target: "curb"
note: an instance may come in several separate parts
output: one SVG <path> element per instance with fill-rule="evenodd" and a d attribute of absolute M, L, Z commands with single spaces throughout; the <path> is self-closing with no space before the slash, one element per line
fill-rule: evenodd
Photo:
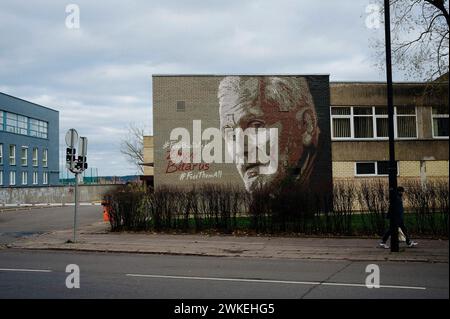
<path fill-rule="evenodd" d="M 397 262 L 410 263 L 414 262 L 421 263 L 437 263 L 448 264 L 448 261 L 437 260 L 428 258 L 391 258 L 387 257 L 373 258 L 369 257 L 365 258 L 358 257 L 352 258 L 353 257 L 312 256 L 305 256 L 297 258 L 293 257 L 265 256 L 253 256 L 234 254 L 226 254 L 202 253 L 176 252 L 168 251 L 156 251 L 113 249 L 103 249 L 80 247 L 23 247 L 11 245 L 6 245 L 6 249 L 34 250 L 53 251 L 67 251 L 103 253 L 132 254 L 164 255 L 183 256 L 219 257 L 228 258 L 251 258 L 274 259 L 303 260 L 342 261 L 365 262 L 369 261 L 376 262 Z"/>

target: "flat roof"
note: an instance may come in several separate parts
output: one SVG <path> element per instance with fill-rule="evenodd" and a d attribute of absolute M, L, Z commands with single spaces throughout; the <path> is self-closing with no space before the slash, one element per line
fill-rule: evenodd
<path fill-rule="evenodd" d="M 309 74 L 277 73 L 255 73 L 237 74 L 231 73 L 233 74 L 153 74 L 152 77 L 214 77 L 235 76 L 330 76 L 330 74 Z"/>
<path fill-rule="evenodd" d="M 20 98 L 14 96 L 1 92 L 0 93 L 1 94 L 11 98 L 29 103 L 39 107 L 44 108 L 51 111 L 58 112 L 59 114 L 59 111 L 42 105 L 36 103 Z"/>
<path fill-rule="evenodd" d="M 330 84 L 381 84 L 385 85 L 388 83 L 384 81 L 330 81 Z M 433 85 L 438 84 L 448 84 L 448 82 L 421 82 L 413 81 L 409 82 L 405 81 L 400 81 L 402 82 L 393 82 L 393 84 L 421 84 L 421 85 L 425 84 L 429 84 Z"/>

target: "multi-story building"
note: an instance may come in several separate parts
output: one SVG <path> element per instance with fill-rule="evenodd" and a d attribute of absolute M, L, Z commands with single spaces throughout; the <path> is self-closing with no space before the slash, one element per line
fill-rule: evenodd
<path fill-rule="evenodd" d="M 330 106 L 333 171 L 333 180 L 359 180 L 369 178 L 387 176 L 389 155 L 388 148 L 388 119 L 386 103 L 386 84 L 373 82 L 335 82 L 330 84 Z M 431 179 L 442 178 L 448 179 L 449 173 L 449 121 L 448 82 L 443 83 L 394 83 L 394 120 L 395 152 L 399 182 L 414 179 L 424 181 Z"/>
<path fill-rule="evenodd" d="M 23 187 L 57 185 L 59 181 L 58 157 L 59 151 L 59 112 L 55 110 L 8 95 L 0 92 L 0 187 Z"/>
<path fill-rule="evenodd" d="M 277 76 L 284 79 L 295 78 L 306 80 L 316 110 L 322 143 L 319 147 L 319 152 L 326 153 L 331 151 L 331 156 L 324 156 L 332 166 L 332 181 L 346 180 L 355 181 L 377 178 L 388 178 L 388 119 L 386 103 L 386 84 L 378 82 L 329 82 L 318 82 L 321 77 L 294 75 L 292 76 Z M 202 130 L 212 127 L 220 129 L 221 123 L 229 118 L 221 119 L 220 84 L 225 77 L 221 75 L 154 75 L 153 79 L 154 145 L 154 175 L 156 187 L 163 184 L 186 186 L 202 183 L 235 184 L 241 185 L 242 181 L 235 166 L 230 164 L 190 165 L 174 165 L 168 156 L 169 135 L 174 128 L 186 128 L 191 138 L 194 134 L 193 120 L 201 120 Z M 449 112 L 448 79 L 444 82 L 422 83 L 394 83 L 394 98 L 395 112 L 394 123 L 396 156 L 399 181 L 414 179 L 423 181 L 438 178 L 449 178 Z M 228 101 L 235 100 L 237 107 L 245 99 L 258 95 L 250 89 L 252 84 L 237 83 L 223 87 L 237 89 L 234 96 L 227 97 Z M 278 117 L 288 113 L 275 107 L 270 117 Z M 264 102 L 265 97 L 260 98 L 247 105 L 259 105 Z M 299 100 L 308 101 L 307 93 L 298 93 L 294 94 L 300 95 Z M 278 94 L 285 89 L 283 84 L 273 90 Z M 284 100 L 298 99 L 289 92 Z M 259 92 L 266 90 L 265 94 L 271 94 L 263 87 L 259 86 Z M 328 171 L 327 165 L 322 165 L 320 171 Z M 257 77 L 263 84 L 265 77 L 278 77 L 274 76 Z M 242 95 L 240 95 L 238 86 L 242 86 Z M 246 75 L 239 75 L 243 78 L 253 77 Z"/>

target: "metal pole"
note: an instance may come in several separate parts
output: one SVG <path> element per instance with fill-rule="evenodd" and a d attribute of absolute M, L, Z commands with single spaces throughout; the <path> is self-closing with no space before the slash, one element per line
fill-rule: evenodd
<path fill-rule="evenodd" d="M 386 64 L 387 86 L 388 125 L 389 141 L 389 204 L 391 213 L 390 216 L 391 245 L 391 252 L 399 252 L 398 230 L 397 219 L 398 212 L 393 209 L 396 207 L 395 203 L 397 196 L 397 167 L 395 159 L 394 128 L 394 117 L 393 94 L 392 72 L 391 51 L 390 19 L 390 7 L 389 0 L 384 0 L 385 26 Z"/>
<path fill-rule="evenodd" d="M 74 213 L 74 222 L 73 239 L 74 244 L 76 241 L 76 234 L 77 216 L 78 197 L 78 173 L 75 173 L 75 194 Z"/>

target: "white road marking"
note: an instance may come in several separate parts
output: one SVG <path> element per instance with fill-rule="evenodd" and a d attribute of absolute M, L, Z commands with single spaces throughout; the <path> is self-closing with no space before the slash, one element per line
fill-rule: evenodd
<path fill-rule="evenodd" d="M 42 272 L 47 273 L 52 272 L 52 270 L 38 269 L 16 269 L 0 268 L 0 271 L 20 272 Z"/>
<path fill-rule="evenodd" d="M 312 285 L 337 286 L 362 287 L 366 288 L 366 285 L 362 284 L 341 283 L 325 282 L 299 281 L 272 280 L 258 279 L 232 278 L 206 277 L 181 276 L 159 275 L 133 274 L 126 274 L 126 276 L 133 277 L 161 278 L 170 279 L 176 279 L 199 280 L 222 281 L 245 282 L 271 283 L 284 284 Z M 384 285 L 380 285 L 380 288 L 404 289 L 421 290 L 426 290 L 426 287 L 404 286 Z"/>

